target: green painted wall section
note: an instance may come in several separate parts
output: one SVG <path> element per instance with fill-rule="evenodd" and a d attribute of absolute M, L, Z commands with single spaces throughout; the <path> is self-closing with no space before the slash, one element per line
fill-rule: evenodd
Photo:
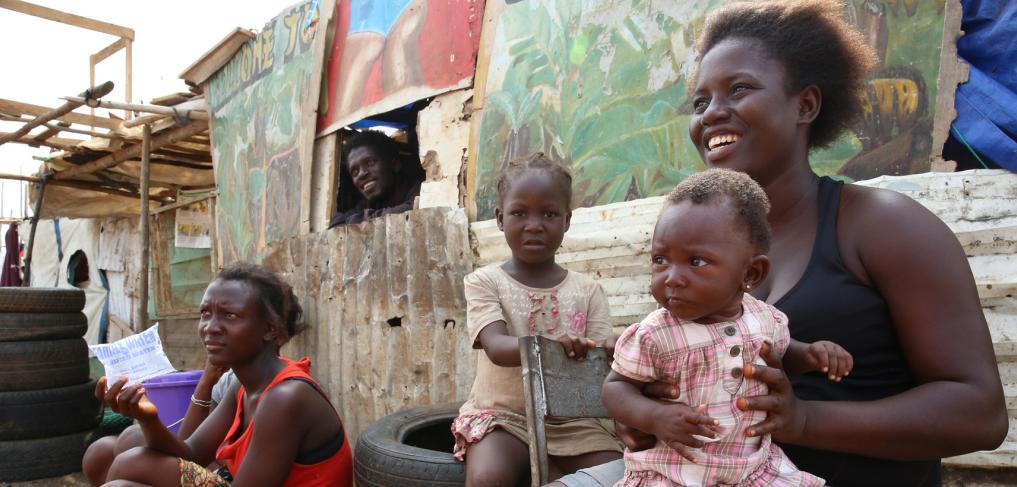
<path fill-rule="evenodd" d="M 495 29 L 477 149 L 477 198 L 479 218 L 491 218 L 496 201 L 495 179 L 507 161 L 540 150 L 572 167 L 574 175 L 574 206 L 591 206 L 664 194 L 688 175 L 704 168 L 687 135 L 691 109 L 686 93 L 687 81 L 695 55 L 693 45 L 708 12 L 727 2 L 723 0 L 696 0 L 684 2 L 656 2 L 648 0 L 560 0 L 543 2 L 531 1 L 490 5 L 501 10 L 490 29 Z M 811 154 L 816 172 L 849 180 L 926 171 L 931 153 L 931 129 L 944 17 L 944 0 L 852 0 L 844 15 L 876 46 L 884 65 L 875 73 L 865 98 L 871 109 L 864 121 L 830 147 Z"/>

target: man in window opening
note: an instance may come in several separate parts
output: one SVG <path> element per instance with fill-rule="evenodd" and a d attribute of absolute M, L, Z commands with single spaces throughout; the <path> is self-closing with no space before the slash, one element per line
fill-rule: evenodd
<path fill-rule="evenodd" d="M 413 209 L 414 200 L 419 194 L 424 175 L 422 168 L 416 158 L 404 161 L 399 154 L 399 143 L 379 131 L 367 130 L 354 135 L 344 144 L 342 162 L 340 168 L 340 189 L 337 201 L 337 211 L 329 224 L 329 228 L 344 224 L 353 224 L 384 215 L 400 213 Z"/>

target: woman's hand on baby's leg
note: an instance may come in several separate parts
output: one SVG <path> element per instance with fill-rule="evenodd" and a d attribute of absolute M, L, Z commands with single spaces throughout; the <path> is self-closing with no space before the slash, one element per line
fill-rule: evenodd
<path fill-rule="evenodd" d="M 768 366 L 763 366 L 756 364 L 747 365 L 742 369 L 745 377 L 761 381 L 767 385 L 767 394 L 737 398 L 737 407 L 744 411 L 766 411 L 766 419 L 747 428 L 744 433 L 750 437 L 772 434 L 774 439 L 792 443 L 802 436 L 805 426 L 807 413 L 802 402 L 798 401 L 792 390 L 791 382 L 784 370 L 780 357 L 769 343 L 764 343 L 760 355 Z"/>
<path fill-rule="evenodd" d="M 852 370 L 853 366 L 853 356 L 838 344 L 828 341 L 818 341 L 809 345 L 807 356 L 808 363 L 812 370 L 820 371 L 826 374 L 830 380 L 838 382 Z"/>
<path fill-rule="evenodd" d="M 652 413 L 653 433 L 657 438 L 676 450 L 680 454 L 689 461 L 696 462 L 700 459 L 701 454 L 692 450 L 704 446 L 706 442 L 695 437 L 694 435 L 709 438 L 715 438 L 720 429 L 718 420 L 705 415 L 706 409 L 704 405 L 694 409 L 683 403 L 660 404 Z"/>
<path fill-rule="evenodd" d="M 562 344 L 567 356 L 579 360 L 584 360 L 587 354 L 588 350 L 593 348 L 597 345 L 593 340 L 583 337 L 578 337 L 564 333 L 555 338 L 557 341 Z"/>

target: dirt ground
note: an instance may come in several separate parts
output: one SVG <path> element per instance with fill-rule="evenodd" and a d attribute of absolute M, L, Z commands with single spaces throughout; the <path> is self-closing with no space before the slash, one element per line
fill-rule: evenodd
<path fill-rule="evenodd" d="M 61 477 L 42 479 L 26 482 L 4 483 L 1 485 L 4 487 L 89 487 L 89 484 L 83 474 L 79 472 Z"/>

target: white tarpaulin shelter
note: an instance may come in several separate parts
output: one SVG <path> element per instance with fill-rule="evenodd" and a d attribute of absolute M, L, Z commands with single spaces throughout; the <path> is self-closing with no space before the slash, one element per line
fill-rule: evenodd
<path fill-rule="evenodd" d="M 83 312 L 88 320 L 88 329 L 84 337 L 89 344 L 97 344 L 100 326 L 107 322 L 106 308 L 108 290 L 104 287 L 104 280 L 97 265 L 100 229 L 100 221 L 95 219 L 58 219 L 54 220 L 40 220 L 38 225 L 32 266 L 31 287 L 60 287 L 64 288 L 77 287 L 85 290 L 86 302 Z M 71 267 L 79 262 L 85 266 L 85 261 L 81 260 L 82 253 L 87 262 L 87 280 L 78 282 L 78 286 L 72 285 L 75 270 Z"/>

